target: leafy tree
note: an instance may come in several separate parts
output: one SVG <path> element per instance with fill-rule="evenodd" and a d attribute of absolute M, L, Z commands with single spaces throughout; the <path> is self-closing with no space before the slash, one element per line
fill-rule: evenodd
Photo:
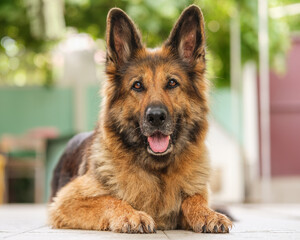
<path fill-rule="evenodd" d="M 251 60 L 258 61 L 258 38 L 257 34 L 258 28 L 257 1 L 241 0 L 175 0 L 89 0 L 65 0 L 64 18 L 67 27 L 74 27 L 80 32 L 89 33 L 94 39 L 104 38 L 105 32 L 106 16 L 109 9 L 116 6 L 125 10 L 138 25 L 143 35 L 144 41 L 150 47 L 154 47 L 162 43 L 167 37 L 174 23 L 183 9 L 190 4 L 195 3 L 201 7 L 206 21 L 206 32 L 207 38 L 209 71 L 217 86 L 229 85 L 230 73 L 230 51 L 229 47 L 230 37 L 230 20 L 235 11 L 240 11 L 242 63 Z M 33 37 L 32 24 L 29 14 L 28 3 L 40 3 L 42 0 L 0 0 L 0 37 L 1 41 L 0 54 L 0 84 L 31 84 L 46 85 L 51 83 L 50 51 L 56 41 L 45 38 Z M 269 24 L 270 48 L 270 56 L 271 62 L 275 67 L 277 56 L 284 56 L 289 44 L 289 37 L 290 31 L 298 31 L 299 27 L 299 17 L 287 17 L 280 19 L 270 19 Z M 297 0 L 272 0 L 269 7 L 273 7 L 298 2 Z M 24 79 L 24 73 L 30 81 L 18 81 Z M 37 17 L 43 17 L 40 12 Z"/>

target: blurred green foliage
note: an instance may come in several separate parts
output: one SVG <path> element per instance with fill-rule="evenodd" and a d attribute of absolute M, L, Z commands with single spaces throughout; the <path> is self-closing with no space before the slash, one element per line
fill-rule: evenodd
<path fill-rule="evenodd" d="M 94 38 L 104 38 L 107 12 L 113 7 L 119 7 L 126 11 L 138 25 L 142 33 L 144 42 L 150 47 L 154 47 L 160 44 L 167 38 L 174 23 L 183 9 L 190 4 L 194 3 L 201 7 L 205 18 L 208 52 L 208 70 L 210 78 L 219 86 L 229 85 L 230 75 L 230 33 L 230 18 L 238 12 L 240 16 L 241 31 L 242 63 L 251 60 L 258 61 L 258 32 L 257 0 L 154 0 L 65 0 L 64 11 L 65 22 L 67 27 L 74 27 L 80 32 L 87 32 Z M 41 85 L 51 84 L 52 79 L 51 70 L 50 52 L 57 41 L 48 39 L 37 39 L 32 36 L 31 25 L 28 15 L 28 2 L 37 2 L 41 0 L 0 0 L 0 7 L 0 84 L 13 85 L 24 85 L 28 84 Z M 270 57 L 273 68 L 280 69 L 283 61 L 276 61 L 280 59 L 284 59 L 284 55 L 289 45 L 289 36 L 291 31 L 299 31 L 299 15 L 277 19 L 270 19 L 269 24 L 270 48 Z M 271 0 L 270 7 L 279 6 L 299 2 L 296 0 Z"/>
<path fill-rule="evenodd" d="M 30 22 L 27 16 L 27 10 L 25 1 L 21 0 L 1 0 L 0 3 L 0 56 L 0 85 L 13 85 L 22 86 L 27 84 L 36 85 L 51 85 L 52 80 L 51 76 L 50 55 L 49 51 L 53 45 L 54 42 L 48 41 L 44 39 L 37 39 L 32 36 L 30 28 Z"/>

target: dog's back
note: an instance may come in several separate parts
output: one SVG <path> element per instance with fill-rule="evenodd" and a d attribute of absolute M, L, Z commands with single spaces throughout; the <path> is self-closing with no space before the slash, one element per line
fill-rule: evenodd
<path fill-rule="evenodd" d="M 76 135 L 69 141 L 65 150 L 55 168 L 53 174 L 51 185 L 51 201 L 58 191 L 69 182 L 78 175 L 79 166 L 82 162 L 85 148 L 92 138 L 93 132 L 85 132 Z"/>

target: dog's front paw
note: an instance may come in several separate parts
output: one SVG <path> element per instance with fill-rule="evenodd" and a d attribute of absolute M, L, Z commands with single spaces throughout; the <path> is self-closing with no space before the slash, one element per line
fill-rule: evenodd
<path fill-rule="evenodd" d="M 146 212 L 138 211 L 134 210 L 134 211 L 127 212 L 117 216 L 117 215 L 113 216 L 109 221 L 109 227 L 111 231 L 123 233 L 156 233 L 155 227 L 155 223 L 152 217 L 145 213 Z"/>
<path fill-rule="evenodd" d="M 195 232 L 210 233 L 228 233 L 229 231 L 232 227 L 232 222 L 224 215 L 211 210 L 210 210 L 203 214 L 199 213 L 194 215 L 190 220 L 190 224 L 192 228 Z"/>

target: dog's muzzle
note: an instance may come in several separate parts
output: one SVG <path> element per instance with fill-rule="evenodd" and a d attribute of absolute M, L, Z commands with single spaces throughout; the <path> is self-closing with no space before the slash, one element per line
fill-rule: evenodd
<path fill-rule="evenodd" d="M 157 105 L 150 105 L 146 108 L 143 125 L 144 134 L 147 138 L 147 142 L 148 144 L 147 149 L 150 154 L 155 155 L 164 155 L 172 151 L 172 140 L 170 136 L 172 132 L 170 128 L 171 124 L 170 114 L 165 106 L 161 104 Z"/>

